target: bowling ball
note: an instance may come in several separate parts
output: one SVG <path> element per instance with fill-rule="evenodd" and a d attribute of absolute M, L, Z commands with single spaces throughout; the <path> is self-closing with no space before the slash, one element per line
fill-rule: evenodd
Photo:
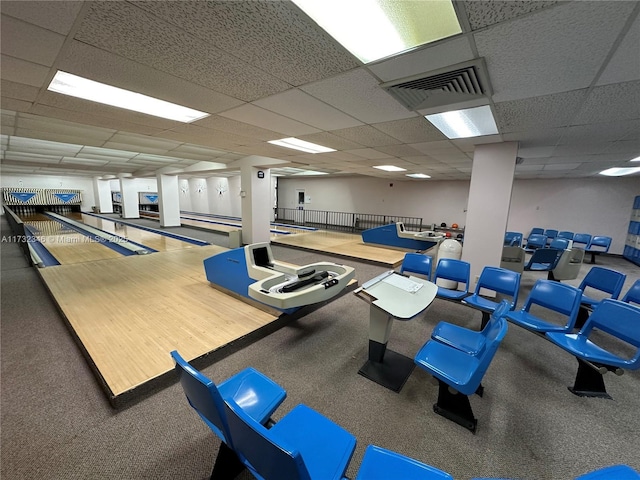
<path fill-rule="evenodd" d="M 458 234 L 456 238 L 458 239 L 462 239 L 463 237 L 463 235 L 462 234 Z"/>
<path fill-rule="evenodd" d="M 447 224 L 446 226 L 446 222 L 445 224 L 444 222 L 440 224 L 440 227 L 445 228 L 446 228 Z"/>
<path fill-rule="evenodd" d="M 445 235 L 448 239 L 449 238 L 453 235 L 449 232 L 446 232 Z"/>
<path fill-rule="evenodd" d="M 458 224 L 457 223 L 453 223 L 451 227 L 455 229 L 459 228 Z"/>

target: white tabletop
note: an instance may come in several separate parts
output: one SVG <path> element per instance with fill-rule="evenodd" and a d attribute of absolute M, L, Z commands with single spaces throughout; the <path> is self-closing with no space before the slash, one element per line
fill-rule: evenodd
<path fill-rule="evenodd" d="M 436 296 L 437 290 L 437 286 L 433 283 L 418 277 L 411 276 L 407 279 L 423 285 L 416 292 L 410 292 L 383 279 L 372 285 L 366 286 L 359 290 L 371 298 L 372 304 L 398 319 L 404 320 L 408 320 L 414 317 L 423 311 L 429 306 Z M 396 275 L 400 277 L 406 279 L 396 272 L 390 275 Z M 389 281 L 389 276 L 385 278 Z"/>

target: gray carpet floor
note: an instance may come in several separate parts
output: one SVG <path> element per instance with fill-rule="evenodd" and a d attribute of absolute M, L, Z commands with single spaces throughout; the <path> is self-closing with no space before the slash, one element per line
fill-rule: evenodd
<path fill-rule="evenodd" d="M 376 444 L 410 456 L 449 472 L 454 478 L 497 477 L 524 479 L 570 479 L 589 470 L 622 462 L 640 470 L 640 372 L 628 372 L 620 378 L 608 373 L 604 378 L 613 400 L 579 398 L 565 388 L 573 383 L 577 367 L 576 359 L 543 339 L 512 325 L 484 378 L 485 396 L 470 399 L 479 426 L 476 435 L 432 412 L 438 389 L 425 372 L 416 368 L 399 394 L 386 389 L 356 374 L 368 355 L 368 304 L 349 293 L 202 370 L 217 382 L 250 365 L 274 379 L 287 390 L 287 398 L 275 415 L 276 421 L 299 403 L 310 405 L 354 434 L 359 442 L 347 474 L 354 477 L 367 444 Z M 209 475 L 220 443 L 187 404 L 179 384 L 173 384 L 121 410 L 112 409 L 36 272 L 30 267 L 16 244 L 1 243 L 1 476 L 3 480 L 42 478 L 61 479 L 204 479 Z M 388 347 L 413 358 L 439 319 L 478 329 L 482 315 L 466 307 L 437 299 L 424 314 L 409 322 L 395 322 Z M 272 247 L 276 259 L 302 265 L 325 259 L 354 266 L 361 284 L 384 270 L 380 267 L 282 247 Z M 627 273 L 626 290 L 640 275 L 640 269 L 619 257 L 598 257 L 598 264 Z M 527 272 L 522 277 L 520 305 L 535 281 L 544 275 Z M 4 217 L 1 223 L 3 237 L 11 235 Z M 577 284 L 591 266 L 585 264 L 578 280 L 567 283 Z M 200 238 L 199 232 L 190 229 L 188 235 Z M 246 471 L 238 479 L 252 478 Z"/>

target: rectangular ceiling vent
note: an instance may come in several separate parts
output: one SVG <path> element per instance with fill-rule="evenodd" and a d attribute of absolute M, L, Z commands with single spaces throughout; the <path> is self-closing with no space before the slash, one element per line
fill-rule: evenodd
<path fill-rule="evenodd" d="M 451 105 L 490 97 L 492 93 L 484 60 L 481 58 L 435 71 L 385 83 L 380 86 L 386 90 L 406 107 L 411 110 L 427 109 L 447 105 Z"/>

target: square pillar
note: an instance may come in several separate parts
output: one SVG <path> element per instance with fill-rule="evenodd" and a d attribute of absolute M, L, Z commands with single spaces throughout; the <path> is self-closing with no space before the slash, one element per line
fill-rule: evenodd
<path fill-rule="evenodd" d="M 94 198 L 95 206 L 98 208 L 100 213 L 113 213 L 113 204 L 111 195 L 110 180 L 104 180 L 98 177 L 93 177 Z"/>
<path fill-rule="evenodd" d="M 122 217 L 125 219 L 132 219 L 139 218 L 139 209 L 138 188 L 136 179 L 124 176 L 119 176 L 122 207 Z"/>
<path fill-rule="evenodd" d="M 163 227 L 172 227 L 181 225 L 180 220 L 179 190 L 178 185 L 178 176 L 174 175 L 157 174 L 157 180 L 159 199 L 158 198 L 160 225 Z"/>
<path fill-rule="evenodd" d="M 256 167 L 249 165 L 243 165 L 241 168 L 241 199 L 242 221 L 242 237 L 243 243 L 248 244 L 270 241 L 270 221 L 272 209 L 271 182 L 270 169 Z"/>

